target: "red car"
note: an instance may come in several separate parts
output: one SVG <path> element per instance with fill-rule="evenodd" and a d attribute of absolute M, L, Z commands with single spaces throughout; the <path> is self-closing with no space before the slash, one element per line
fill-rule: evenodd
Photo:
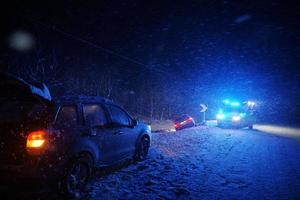
<path fill-rule="evenodd" d="M 194 119 L 190 116 L 186 114 L 174 120 L 174 127 L 176 130 L 177 131 L 185 128 L 194 127 L 195 125 L 195 123 Z"/>

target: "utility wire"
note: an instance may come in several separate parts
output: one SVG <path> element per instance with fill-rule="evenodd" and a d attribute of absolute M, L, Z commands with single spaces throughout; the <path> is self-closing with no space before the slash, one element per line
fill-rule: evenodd
<path fill-rule="evenodd" d="M 27 19 L 42 26 L 46 28 L 57 32 L 63 35 L 72 39 L 80 42 L 90 46 L 94 48 L 98 49 L 106 53 L 120 58 L 127 61 L 147 68 L 152 71 L 152 70 L 157 72 L 169 75 L 169 72 L 167 72 L 161 69 L 152 67 L 148 65 L 129 57 L 115 52 L 109 49 L 103 47 L 99 45 L 87 40 L 80 37 L 64 31 L 61 29 L 54 26 L 50 26 L 37 20 L 30 18 L 26 16 Z"/>

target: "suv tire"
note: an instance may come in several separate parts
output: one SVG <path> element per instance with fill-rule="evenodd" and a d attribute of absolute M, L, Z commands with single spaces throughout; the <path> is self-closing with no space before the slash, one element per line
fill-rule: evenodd
<path fill-rule="evenodd" d="M 91 158 L 87 155 L 80 155 L 80 156 L 71 160 L 68 164 L 64 175 L 59 188 L 63 195 L 67 197 L 68 198 L 80 198 L 82 197 L 87 184 L 91 176 L 93 167 L 92 165 L 93 163 Z"/>
<path fill-rule="evenodd" d="M 140 140 L 138 145 L 137 148 L 135 158 L 136 161 L 141 161 L 145 159 L 147 157 L 150 145 L 150 140 L 147 136 L 143 136 L 141 140 Z"/>

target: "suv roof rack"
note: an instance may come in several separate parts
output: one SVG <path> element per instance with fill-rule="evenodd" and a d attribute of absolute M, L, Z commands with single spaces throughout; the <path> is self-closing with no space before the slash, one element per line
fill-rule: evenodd
<path fill-rule="evenodd" d="M 60 101 L 68 101 L 85 102 L 99 102 L 108 103 L 112 103 L 114 102 L 106 98 L 99 96 L 95 96 L 79 95 L 63 95 L 63 96 L 56 98 L 55 99 L 55 100 Z"/>

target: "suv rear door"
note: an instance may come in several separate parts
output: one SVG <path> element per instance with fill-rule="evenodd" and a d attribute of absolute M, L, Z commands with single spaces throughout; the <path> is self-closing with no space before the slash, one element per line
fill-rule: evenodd
<path fill-rule="evenodd" d="M 118 139 L 113 133 L 113 131 L 106 127 L 108 123 L 107 116 L 106 112 L 100 104 L 92 103 L 86 103 L 88 104 L 83 104 L 83 108 L 84 124 L 89 130 L 89 134 L 91 139 L 94 142 L 96 142 L 100 155 L 98 162 L 100 165 L 103 164 L 109 164 L 114 161 L 118 159 L 116 153 L 115 149 L 119 148 L 118 147 L 117 144 L 117 139 Z"/>
<path fill-rule="evenodd" d="M 58 110 L 55 121 L 55 128 L 59 130 L 62 134 L 63 138 L 62 143 L 63 145 L 62 150 L 65 152 L 59 152 L 62 153 L 67 153 L 67 156 L 72 156 L 72 155 L 76 149 L 76 145 L 74 148 L 74 145 L 78 144 L 78 141 L 75 141 L 80 139 L 79 135 L 80 127 L 81 122 L 79 116 L 79 106 L 75 104 L 62 104 L 58 109 Z"/>

